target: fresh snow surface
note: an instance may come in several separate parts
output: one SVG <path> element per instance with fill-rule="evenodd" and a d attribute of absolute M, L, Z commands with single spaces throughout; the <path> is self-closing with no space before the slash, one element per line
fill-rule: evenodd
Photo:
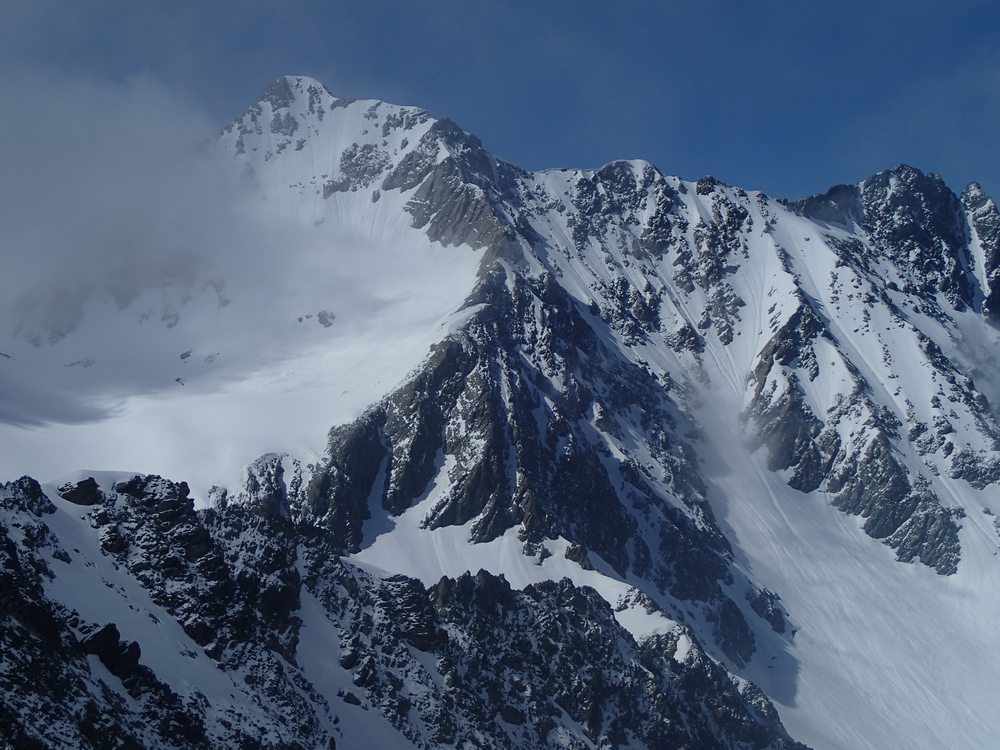
<path fill-rule="evenodd" d="M 957 575 L 945 577 L 924 566 L 895 563 L 893 551 L 861 532 L 861 519 L 843 514 L 821 493 L 804 494 L 790 488 L 776 475 L 768 471 L 760 454 L 749 456 L 740 445 L 732 444 L 706 455 L 711 496 L 718 518 L 734 547 L 738 564 L 757 582 L 780 594 L 796 631 L 791 652 L 796 668 L 794 679 L 772 673 L 756 659 L 744 674 L 770 695 L 791 735 L 813 747 L 834 750 L 897 748 L 992 747 L 995 743 L 996 674 L 1000 674 L 1000 656 L 992 646 L 1000 619 L 1000 603 L 995 584 L 998 567 L 995 540 L 971 539 L 982 532 L 968 523 L 963 533 L 963 560 Z M 717 425 L 732 424 L 731 416 L 716 415 Z M 713 419 L 706 408 L 703 419 Z"/>
<path fill-rule="evenodd" d="M 212 484 L 237 487 L 247 462 L 267 451 L 288 451 L 309 461 L 322 453 L 329 427 L 352 419 L 400 382 L 448 331 L 450 313 L 458 310 L 473 285 L 481 254 L 466 247 L 443 247 L 400 219 L 406 197 L 396 192 L 373 204 L 367 195 L 342 194 L 327 202 L 330 220 L 316 225 L 274 209 L 272 257 L 258 259 L 260 269 L 242 267 L 235 256 L 221 256 L 230 265 L 215 269 L 226 285 L 146 290 L 122 310 L 109 300 L 92 300 L 77 329 L 56 343 L 37 346 L 12 336 L 3 340 L 0 349 L 13 358 L 0 361 L 0 419 L 9 403 L 39 403 L 40 423 L 0 420 L 0 478 L 11 479 L 27 474 L 47 480 L 82 467 L 157 474 L 187 480 L 197 501 L 203 502 Z M 334 317 L 323 325 L 318 316 L 328 310 Z M 259 214 L 273 209 L 264 203 L 256 209 Z"/>

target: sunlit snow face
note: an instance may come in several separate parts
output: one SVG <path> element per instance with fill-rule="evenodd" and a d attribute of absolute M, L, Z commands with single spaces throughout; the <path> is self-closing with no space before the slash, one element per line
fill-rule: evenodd
<path fill-rule="evenodd" d="M 401 221 L 403 197 L 390 193 L 374 204 L 368 195 L 342 194 L 321 202 L 331 220 L 291 214 L 267 196 L 282 185 L 259 185 L 245 165 L 215 146 L 218 127 L 150 80 L 120 86 L 87 84 L 34 73 L 14 80 L 23 111 L 35 113 L 30 127 L 7 121 L 0 136 L 0 159 L 7 167 L 0 188 L 0 435 L 11 447 L 0 474 L 32 472 L 45 477 L 84 466 L 183 472 L 176 478 L 212 474 L 212 464 L 241 465 L 265 450 L 322 449 L 326 431 L 379 397 L 423 357 L 448 314 L 460 307 L 474 280 L 479 256 L 467 248 L 443 248 Z M 153 461 L 153 455 L 180 450 L 176 461 Z M 225 457 L 205 453 L 205 443 L 216 445 Z"/>

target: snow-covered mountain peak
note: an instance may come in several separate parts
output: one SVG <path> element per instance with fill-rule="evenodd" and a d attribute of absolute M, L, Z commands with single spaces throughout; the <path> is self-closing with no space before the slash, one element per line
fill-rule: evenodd
<path fill-rule="evenodd" d="M 267 187 L 268 176 L 289 179 L 297 177 L 326 197 L 332 192 L 366 188 L 387 170 L 399 162 L 411 147 L 415 147 L 434 121 L 420 108 L 393 105 L 377 100 L 354 100 L 335 97 L 321 82 L 302 76 L 281 76 L 269 85 L 261 98 L 222 132 L 222 145 L 241 158 L 261 181 L 266 193 L 275 194 L 274 186 Z"/>
<path fill-rule="evenodd" d="M 875 220 L 873 214 L 903 208 L 915 209 L 930 204 L 936 205 L 953 194 L 941 178 L 933 173 L 925 173 L 914 167 L 901 163 L 892 168 L 880 171 L 854 184 L 834 186 L 827 191 L 792 203 L 810 217 L 818 220 L 843 223 L 849 218 L 861 222 Z M 856 201 L 861 201 L 863 205 L 857 205 Z"/>
<path fill-rule="evenodd" d="M 934 173 L 927 173 L 906 164 L 901 164 L 891 169 L 882 171 L 860 182 L 858 187 L 870 219 L 874 220 L 874 214 L 881 211 L 905 227 L 910 221 L 924 222 L 937 217 L 934 213 L 940 214 L 940 220 L 946 220 L 948 211 L 953 209 L 957 198 L 940 176 Z"/>
<path fill-rule="evenodd" d="M 14 587 L 40 607 L 48 594 L 81 616 L 66 620 L 103 666 L 150 691 L 134 674 L 148 663 L 186 702 L 195 734 L 246 725 L 248 733 L 306 746 L 327 735 L 354 747 L 389 735 L 425 747 L 792 747 L 769 697 L 794 736 L 825 748 L 941 746 L 958 734 L 983 747 L 995 736 L 989 685 L 1000 667 L 992 642 L 997 618 L 995 492 L 1000 483 L 1000 382 L 993 375 L 1000 336 L 986 321 L 1000 311 L 1000 213 L 978 186 L 956 196 L 938 177 L 904 165 L 793 203 L 708 178 L 685 182 L 642 160 L 617 160 L 595 169 L 526 171 L 493 156 L 475 136 L 418 108 L 337 97 L 313 78 L 283 75 L 219 137 L 223 162 L 250 177 L 250 215 L 267 219 L 271 233 L 237 264 L 232 279 L 168 310 L 143 340 L 161 354 L 149 369 L 173 390 L 120 405 L 118 422 L 39 431 L 35 449 L 12 453 L 22 465 L 47 446 L 83 465 L 100 463 L 72 441 L 95 433 L 100 454 L 189 484 L 154 477 L 76 478 L 42 488 L 28 479 L 0 489 L 0 513 L 26 563 Z M 102 353 L 57 370 L 63 385 L 121 369 Z M 106 584 L 93 604 L 76 591 L 96 564 Z M 40 363 L 19 349 L 0 361 L 0 375 Z M 201 698 L 183 678 L 190 663 L 214 689 Z M 961 664 L 972 643 L 980 663 Z M 66 569 L 70 549 L 86 563 Z M 124 707 L 126 725 L 144 726 Z"/>
<path fill-rule="evenodd" d="M 987 202 L 994 203 L 992 199 L 977 181 L 972 181 L 966 187 L 961 196 L 963 203 L 970 206 L 975 205 L 979 205 Z"/>
<path fill-rule="evenodd" d="M 312 100 L 322 97 L 327 104 L 339 100 L 323 83 L 311 77 L 282 75 L 278 77 L 265 88 L 260 101 L 268 103 L 276 111 L 293 108 L 299 99 Z"/>
<path fill-rule="evenodd" d="M 968 308 L 980 311 L 985 300 L 990 294 L 990 271 L 996 263 L 988 257 L 996 241 L 991 232 L 990 208 L 993 204 L 979 187 L 967 189 L 960 199 L 937 174 L 923 172 L 906 164 L 878 173 L 854 185 L 839 185 L 826 193 L 789 204 L 809 219 L 842 228 L 857 239 L 846 244 L 837 243 L 846 262 L 860 263 L 869 271 L 875 270 L 894 285 L 911 289 L 929 300 L 939 293 L 948 306 L 960 312 Z M 978 233 L 983 233 L 983 241 L 975 239 Z"/>

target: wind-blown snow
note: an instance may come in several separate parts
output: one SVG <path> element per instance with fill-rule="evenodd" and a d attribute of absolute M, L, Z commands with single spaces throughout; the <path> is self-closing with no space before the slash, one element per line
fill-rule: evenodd
<path fill-rule="evenodd" d="M 159 317 L 169 293 L 149 293 L 120 311 L 110 303 L 94 302 L 73 334 L 55 344 L 38 347 L 17 339 L 7 339 L 1 350 L 14 358 L 4 362 L 4 382 L 16 384 L 12 398 L 86 400 L 91 419 L 59 421 L 56 414 L 40 425 L 0 424 L 0 475 L 11 477 L 27 473 L 49 479 L 82 466 L 184 477 L 200 500 L 212 484 L 237 486 L 245 463 L 262 453 L 281 449 L 308 458 L 321 454 L 329 427 L 353 418 L 398 383 L 427 354 L 429 346 L 443 336 L 451 313 L 459 308 L 474 282 L 480 254 L 466 247 L 443 247 L 401 223 L 381 219 L 402 213 L 397 194 L 375 204 L 357 199 L 358 213 L 372 214 L 365 223 L 378 232 L 345 231 L 342 223 L 302 227 L 275 236 L 273 250 L 281 262 L 266 262 L 266 269 L 280 268 L 280 276 L 257 278 L 236 267 L 237 283 L 227 284 L 220 293 L 210 286 L 199 290 L 193 299 L 172 305 L 178 321 L 169 327 Z M 317 320 L 323 310 L 335 316 L 328 327 Z M 121 369 L 129 370 L 124 384 Z"/>

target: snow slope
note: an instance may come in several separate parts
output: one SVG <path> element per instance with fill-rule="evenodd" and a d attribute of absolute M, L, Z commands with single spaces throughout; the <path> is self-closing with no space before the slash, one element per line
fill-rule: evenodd
<path fill-rule="evenodd" d="M 306 458 L 321 455 L 329 426 L 349 420 L 400 382 L 448 330 L 450 318 L 471 290 L 482 255 L 467 247 L 445 247 L 411 226 L 403 207 L 413 191 L 388 193 L 377 203 L 367 193 L 343 192 L 327 200 L 289 190 L 286 181 L 307 167 L 298 161 L 270 171 L 259 167 L 253 190 L 239 198 L 244 228 L 234 227 L 234 240 L 256 232 L 252 257 L 244 257 L 239 246 L 220 248 L 203 261 L 195 277 L 154 289 L 140 288 L 124 303 L 104 294 L 89 300 L 76 329 L 65 335 L 43 329 L 40 341 L 11 328 L 0 332 L 0 412 L 1 476 L 31 475 L 49 479 L 83 467 L 183 476 L 203 503 L 211 485 L 238 487 L 246 463 L 259 454 L 280 449 Z M 359 114 L 343 122 L 328 116 L 325 129 L 310 139 L 310 148 L 293 153 L 312 164 L 327 150 L 355 137 Z M 249 164 L 226 161 L 220 166 L 240 174 Z"/>

